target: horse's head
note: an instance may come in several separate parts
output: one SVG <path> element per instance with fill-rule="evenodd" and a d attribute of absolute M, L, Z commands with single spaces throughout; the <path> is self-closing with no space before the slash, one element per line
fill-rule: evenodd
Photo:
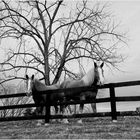
<path fill-rule="evenodd" d="M 104 76 L 103 69 L 104 63 L 102 63 L 102 64 L 98 66 L 97 63 L 94 62 L 95 72 L 96 79 L 97 81 L 97 85 L 101 85 L 100 86 L 104 84 Z"/>
<path fill-rule="evenodd" d="M 31 96 L 32 94 L 33 84 L 34 80 L 34 76 L 33 74 L 30 78 L 27 74 L 26 77 L 26 87 L 27 91 L 26 92 L 27 96 Z"/>

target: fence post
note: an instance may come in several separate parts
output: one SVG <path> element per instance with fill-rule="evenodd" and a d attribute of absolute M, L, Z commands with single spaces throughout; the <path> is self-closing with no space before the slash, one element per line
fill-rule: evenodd
<path fill-rule="evenodd" d="M 50 94 L 48 94 L 50 93 L 46 94 L 46 103 L 45 101 L 46 106 L 44 107 L 46 107 L 45 112 L 45 123 L 49 123 L 50 117 Z"/>
<path fill-rule="evenodd" d="M 113 85 L 111 83 L 109 90 L 110 88 L 110 96 L 111 102 L 110 100 L 111 106 L 111 113 L 113 122 L 116 122 L 117 121 L 117 117 L 116 106 L 115 93 L 115 89 Z"/>

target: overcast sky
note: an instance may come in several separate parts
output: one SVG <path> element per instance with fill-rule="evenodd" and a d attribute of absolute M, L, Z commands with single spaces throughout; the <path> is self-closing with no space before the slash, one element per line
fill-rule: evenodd
<path fill-rule="evenodd" d="M 111 5 L 110 7 L 113 13 L 114 16 L 115 14 L 115 18 L 121 21 L 122 27 L 121 25 L 122 30 L 127 31 L 128 31 L 127 35 L 129 40 L 128 41 L 128 46 L 122 50 L 128 56 L 126 60 L 120 65 L 120 69 L 125 72 L 116 71 L 112 73 L 111 75 L 109 71 L 106 76 L 107 80 L 114 82 L 117 81 L 140 80 L 140 1 L 134 1 L 130 0 L 128 1 L 109 1 L 110 5 Z"/>
<path fill-rule="evenodd" d="M 119 29 L 123 32 L 127 32 L 127 45 L 126 47 L 122 49 L 124 55 L 127 57 L 124 62 L 118 65 L 118 67 L 120 70 L 121 71 L 115 70 L 112 71 L 105 67 L 105 78 L 107 83 L 114 82 L 129 81 L 136 80 L 140 80 L 140 0 L 139 1 L 131 0 L 97 0 L 101 2 L 101 3 L 105 3 L 107 2 L 109 6 L 109 11 L 111 12 L 112 10 L 112 15 L 113 15 L 116 22 L 119 23 L 120 21 L 120 25 Z M 84 64 L 86 68 L 86 70 L 87 72 L 90 66 L 91 68 L 91 66 L 90 62 L 89 64 Z M 67 1 L 72 2 L 72 1 L 67 0 Z M 94 2 L 96 1 L 92 0 L 90 0 Z"/>
<path fill-rule="evenodd" d="M 109 1 L 111 9 L 116 18 L 121 21 L 122 26 L 122 30 L 124 30 L 128 31 L 128 34 L 127 34 L 129 41 L 127 42 L 128 46 L 127 47 L 123 49 L 125 55 L 126 54 L 128 56 L 126 60 L 121 64 L 119 68 L 125 72 L 115 71 L 112 73 L 108 71 L 107 73 L 106 71 L 106 78 L 108 82 L 116 82 L 125 81 L 140 80 L 140 1 L 135 1 L 131 0 L 127 1 L 119 1 L 113 0 L 115 1 Z M 116 95 L 119 96 L 127 96 L 140 95 L 140 86 L 136 86 L 132 87 L 128 87 L 114 89 L 116 90 Z M 135 110 L 137 106 L 138 107 L 140 106 L 140 102 L 129 102 L 123 103 L 125 102 L 121 103 L 118 103 L 117 105 L 117 109 L 120 110 Z M 101 109 L 103 107 L 102 105 Z"/>
<path fill-rule="evenodd" d="M 127 41 L 128 46 L 123 49 L 122 48 L 123 53 L 127 56 L 127 58 L 124 62 L 119 65 L 119 69 L 122 71 L 118 71 L 116 70 L 112 72 L 108 70 L 106 71 L 105 72 L 105 77 L 107 82 L 125 81 L 132 80 L 140 80 L 140 14 L 140 1 L 136 1 L 132 0 L 126 1 L 118 1 L 114 0 L 110 1 L 105 0 L 105 1 L 100 0 L 101 2 L 105 2 L 106 1 L 109 3 L 110 7 L 110 11 L 112 11 L 113 16 L 114 14 L 115 19 L 121 22 L 121 27 L 119 28 L 123 31 L 128 31 L 127 36 L 129 40 Z M 4 58 L 3 52 L 1 49 L 0 54 L 1 52 L 1 57 Z M 11 47 L 11 42 L 10 45 Z M 14 47 L 14 44 L 13 45 Z"/>
<path fill-rule="evenodd" d="M 119 67 L 120 71 L 116 70 L 111 71 L 105 67 L 105 72 L 104 70 L 106 82 L 118 82 L 125 81 L 140 80 L 140 1 L 130 0 L 97 0 L 101 2 L 101 3 L 105 3 L 107 2 L 109 6 L 109 11 L 111 12 L 112 10 L 112 15 L 113 15 L 116 22 L 119 23 L 120 21 L 120 25 L 119 29 L 123 32 L 127 32 L 127 45 L 126 47 L 122 49 L 124 55 L 127 57 L 123 63 L 119 64 L 118 69 Z M 86 66 L 86 72 L 91 66 L 90 62 L 89 64 L 84 64 L 85 68 Z M 74 0 L 73 1 L 67 0 L 67 1 L 72 3 Z M 91 0 L 91 2 L 93 1 L 94 4 L 95 0 L 92 0 Z"/>

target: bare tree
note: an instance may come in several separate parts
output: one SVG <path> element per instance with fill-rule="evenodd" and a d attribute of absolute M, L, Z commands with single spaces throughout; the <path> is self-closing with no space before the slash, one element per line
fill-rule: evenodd
<path fill-rule="evenodd" d="M 72 61 L 76 61 L 80 63 L 79 58 L 85 58 L 95 60 L 101 60 L 116 67 L 116 64 L 123 61 L 122 55 L 117 53 L 118 48 L 119 50 L 119 44 L 124 43 L 125 35 L 122 33 L 117 31 L 119 25 L 114 23 L 111 15 L 107 10 L 108 6 L 105 4 L 93 3 L 90 1 L 86 0 L 74 2 L 75 1 L 71 2 L 72 7 L 70 8 L 66 1 L 60 0 L 53 1 L 41 0 L 36 0 L 28 1 L 23 0 L 17 1 L 11 1 L 1 0 L 0 5 L 0 37 L 1 43 L 11 38 L 17 41 L 18 46 L 11 46 L 7 54 L 7 58 L 1 64 L 1 68 L 0 72 L 10 72 L 10 76 L 12 71 L 14 77 L 9 77 L 7 79 L 15 79 L 22 78 L 20 71 L 24 69 L 26 73 L 29 69 L 35 70 L 36 73 L 41 75 L 47 85 L 54 83 L 57 83 L 63 71 L 64 71 L 66 75 L 76 75 L 68 69 L 67 65 Z M 54 78 L 51 80 L 52 76 Z"/>

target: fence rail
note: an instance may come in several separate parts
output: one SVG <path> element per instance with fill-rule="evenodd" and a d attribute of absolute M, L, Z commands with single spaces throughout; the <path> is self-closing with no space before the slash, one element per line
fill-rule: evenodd
<path fill-rule="evenodd" d="M 140 85 L 140 81 L 129 81 L 127 82 L 111 83 L 103 85 L 104 86 L 90 87 L 81 87 L 75 88 L 61 89 L 51 90 L 47 90 L 47 94 L 52 94 L 56 92 L 65 92 L 75 90 L 82 92 L 87 91 L 91 91 L 95 89 L 96 88 L 100 89 L 104 89 L 108 88 L 109 89 L 110 97 L 106 98 L 95 99 L 93 102 L 93 100 L 79 101 L 71 101 L 59 103 L 56 104 L 59 105 L 73 105 L 82 103 L 86 104 L 93 103 L 99 103 L 110 102 L 111 110 L 111 112 L 92 113 L 76 114 L 67 116 L 57 115 L 50 115 L 50 106 L 54 105 L 52 104 L 40 104 L 44 106 L 45 105 L 47 109 L 46 110 L 46 115 L 36 116 L 28 116 L 10 117 L 0 118 L 0 121 L 14 121 L 18 120 L 37 119 L 45 119 L 46 122 L 49 122 L 50 119 L 66 118 L 70 118 L 95 117 L 101 117 L 108 116 L 112 117 L 112 120 L 117 120 L 117 116 L 131 116 L 140 115 L 135 111 L 126 111 L 118 112 L 116 108 L 116 102 L 136 101 L 140 101 L 140 96 L 134 96 L 116 97 L 115 94 L 115 88 L 130 86 L 136 86 Z M 0 106 L 0 110 L 10 109 L 25 108 L 34 107 L 38 107 L 34 104 L 23 104 L 21 105 L 2 106 Z M 1 95 L 0 94 L 0 99 L 9 98 L 14 98 L 23 97 L 27 95 L 24 93 L 17 93 L 19 94 Z M 41 94 L 46 94 L 46 91 L 42 91 Z"/>

